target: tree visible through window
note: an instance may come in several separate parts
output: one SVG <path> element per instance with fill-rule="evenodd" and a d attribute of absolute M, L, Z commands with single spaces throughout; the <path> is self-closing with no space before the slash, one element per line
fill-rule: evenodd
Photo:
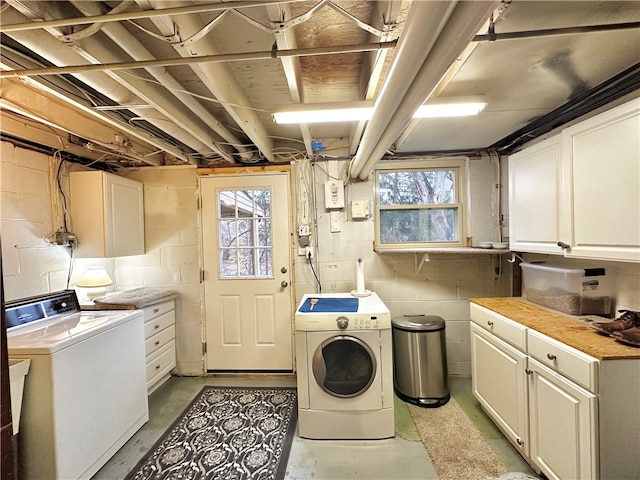
<path fill-rule="evenodd" d="M 409 246 L 459 245 L 463 236 L 461 229 L 461 201 L 460 186 L 461 166 L 457 164 L 451 167 L 376 170 L 376 242 L 378 246 Z"/>
<path fill-rule="evenodd" d="M 218 192 L 218 228 L 219 236 L 220 276 L 225 278 L 236 277 L 271 277 L 273 273 L 272 259 L 271 198 L 271 190 L 226 190 Z"/>

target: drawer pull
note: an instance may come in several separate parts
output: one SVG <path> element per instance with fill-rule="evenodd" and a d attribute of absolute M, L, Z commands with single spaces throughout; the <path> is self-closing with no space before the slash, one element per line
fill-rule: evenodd
<path fill-rule="evenodd" d="M 551 360 L 555 360 L 556 358 L 556 356 L 552 354 L 548 353 L 547 356 L 548 359 Z"/>
<path fill-rule="evenodd" d="M 487 323 L 491 328 L 494 324 L 494 322 L 492 321 L 487 321 Z"/>
<path fill-rule="evenodd" d="M 154 329 L 157 329 L 155 330 L 159 329 L 160 325 L 159 324 L 155 324 L 157 325 L 154 325 Z"/>
<path fill-rule="evenodd" d="M 528 376 L 529 375 L 533 373 L 533 371 L 527 368 L 526 367 L 525 372 Z"/>
<path fill-rule="evenodd" d="M 154 308 L 153 312 L 156 313 L 157 313 L 161 310 L 157 307 L 155 308 Z"/>
<path fill-rule="evenodd" d="M 522 446 L 525 443 L 519 438 L 517 438 L 516 441 L 518 445 Z"/>
<path fill-rule="evenodd" d="M 161 367 L 161 365 L 156 365 L 155 368 L 155 370 L 159 370 Z"/>
<path fill-rule="evenodd" d="M 159 339 L 158 341 L 157 339 L 154 344 L 156 346 L 158 346 L 160 343 Z"/>

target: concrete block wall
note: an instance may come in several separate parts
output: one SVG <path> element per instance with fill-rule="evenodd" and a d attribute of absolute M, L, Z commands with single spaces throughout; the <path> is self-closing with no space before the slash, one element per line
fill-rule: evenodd
<path fill-rule="evenodd" d="M 53 219 L 53 195 L 57 195 L 56 191 L 52 192 L 51 179 L 55 177 L 55 172 L 50 172 L 54 164 L 47 155 L 17 147 L 7 142 L 1 142 L 0 149 L 0 231 L 2 239 L 2 257 L 4 280 L 5 299 L 9 300 L 21 298 L 66 288 L 70 261 L 70 250 L 65 247 L 48 245 L 44 240 L 59 224 L 59 219 Z"/>
<path fill-rule="evenodd" d="M 174 373 L 181 375 L 201 375 L 204 370 L 202 351 L 203 322 L 199 268 L 200 262 L 199 246 L 200 242 L 198 199 L 198 181 L 195 167 L 187 166 L 149 167 L 131 171 L 127 177 L 144 183 L 146 255 L 121 257 L 114 260 L 118 289 L 123 290 L 139 287 L 155 287 L 175 291 L 180 295 L 176 302 L 176 346 L 177 364 Z"/>
<path fill-rule="evenodd" d="M 376 292 L 388 307 L 393 317 L 409 314 L 428 314 L 442 316 L 446 322 L 447 358 L 449 374 L 468 377 L 471 373 L 469 323 L 469 297 L 511 296 L 511 264 L 506 261 L 507 257 L 492 255 L 454 255 L 432 254 L 425 258 L 422 254 L 405 253 L 379 254 L 373 251 L 374 231 L 373 219 L 355 220 L 351 218 L 350 203 L 353 199 L 369 201 L 373 214 L 374 186 L 373 181 L 350 183 L 345 187 L 345 208 L 339 211 L 341 232 L 331 233 L 330 216 L 324 205 L 324 183 L 330 176 L 336 178 L 344 169 L 344 161 L 331 161 L 313 167 L 316 193 L 310 197 L 316 199 L 317 222 L 313 231 L 317 246 L 313 263 L 320 281 L 323 293 L 348 292 L 356 288 L 356 259 L 363 258 L 365 274 L 365 288 Z M 471 235 L 476 241 L 498 241 L 497 204 L 500 193 L 498 188 L 498 172 L 489 157 L 470 161 L 471 181 Z M 308 259 L 298 255 L 296 259 L 296 303 L 307 293 L 317 293 L 319 289 Z"/>
<path fill-rule="evenodd" d="M 392 316 L 417 313 L 436 314 L 446 319 L 448 366 L 450 374 L 464 376 L 470 375 L 469 322 L 469 298 L 477 296 L 501 296 L 510 294 L 511 264 L 493 255 L 431 255 L 426 263 L 420 254 L 378 254 L 373 251 L 373 220 L 351 220 L 349 206 L 351 200 L 373 200 L 373 185 L 371 181 L 349 184 L 346 188 L 347 207 L 340 212 L 341 232 L 331 234 L 328 213 L 324 208 L 323 187 L 327 170 L 335 177 L 344 166 L 344 162 L 330 161 L 315 169 L 317 223 L 313 233 L 318 237 L 317 272 L 321 280 L 323 292 L 346 292 L 355 288 L 356 258 L 364 259 L 366 288 L 377 292 L 390 309 Z M 145 226 L 147 251 L 145 255 L 112 259 L 78 259 L 74 261 L 69 285 L 73 287 L 77 279 L 88 265 L 104 265 L 114 280 L 111 290 L 150 286 L 176 290 L 180 295 L 177 305 L 177 374 L 198 375 L 204 372 L 202 353 L 203 324 L 199 278 L 200 241 L 199 218 L 196 201 L 198 191 L 196 169 L 186 166 L 145 168 L 130 172 L 127 176 L 143 182 L 145 186 Z M 50 157 L 1 142 L 0 159 L 0 227 L 6 299 L 10 300 L 66 288 L 71 261 L 69 248 L 47 245 L 43 238 L 59 226 L 59 219 L 54 215 L 57 192 L 51 186 L 55 174 L 54 161 Z M 489 158 L 471 162 L 472 236 L 484 239 L 496 230 L 493 215 L 496 205 L 495 171 Z M 595 262 L 605 266 L 611 281 L 611 292 L 617 306 L 640 310 L 640 265 L 614 262 Z M 306 293 L 318 292 L 316 282 L 305 256 L 295 256 L 296 302 Z M 555 258 L 576 268 L 588 262 Z M 67 173 L 61 179 L 68 193 Z"/>

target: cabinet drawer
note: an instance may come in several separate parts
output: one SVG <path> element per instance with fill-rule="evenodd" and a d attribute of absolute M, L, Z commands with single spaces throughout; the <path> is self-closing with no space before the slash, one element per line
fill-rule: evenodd
<path fill-rule="evenodd" d="M 155 353 L 147 363 L 146 371 L 147 373 L 147 386 L 148 388 L 158 381 L 158 379 L 169 373 L 176 366 L 175 340 L 171 340 L 171 341 Z"/>
<path fill-rule="evenodd" d="M 175 302 L 173 299 L 161 303 L 148 306 L 142 309 L 144 314 L 144 318 L 145 322 L 151 319 L 161 315 L 167 312 L 175 309 Z"/>
<path fill-rule="evenodd" d="M 526 343 L 527 339 L 526 332 L 528 328 L 503 316 L 476 304 L 470 303 L 471 320 L 477 325 L 489 331 L 522 351 L 526 351 Z"/>
<path fill-rule="evenodd" d="M 571 379 L 580 385 L 597 394 L 597 382 L 598 360 L 586 354 L 535 331 L 529 329 L 528 334 L 528 351 L 529 355 L 548 367 Z"/>
<path fill-rule="evenodd" d="M 145 350 L 147 357 L 153 353 L 161 348 L 171 340 L 175 339 L 175 326 L 171 324 L 171 326 L 148 338 L 145 342 Z"/>
<path fill-rule="evenodd" d="M 173 310 L 163 314 L 158 317 L 145 322 L 144 326 L 145 336 L 146 339 L 170 326 L 175 324 L 175 311 Z"/>

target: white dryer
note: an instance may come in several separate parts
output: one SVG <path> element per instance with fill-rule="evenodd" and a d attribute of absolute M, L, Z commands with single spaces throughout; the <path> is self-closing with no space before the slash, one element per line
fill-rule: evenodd
<path fill-rule="evenodd" d="M 295 319 L 299 428 L 300 437 L 315 439 L 379 439 L 394 437 L 394 407 L 391 320 L 389 310 L 375 293 L 365 297 L 355 297 L 350 294 L 330 293 L 304 296 L 296 312 Z"/>

